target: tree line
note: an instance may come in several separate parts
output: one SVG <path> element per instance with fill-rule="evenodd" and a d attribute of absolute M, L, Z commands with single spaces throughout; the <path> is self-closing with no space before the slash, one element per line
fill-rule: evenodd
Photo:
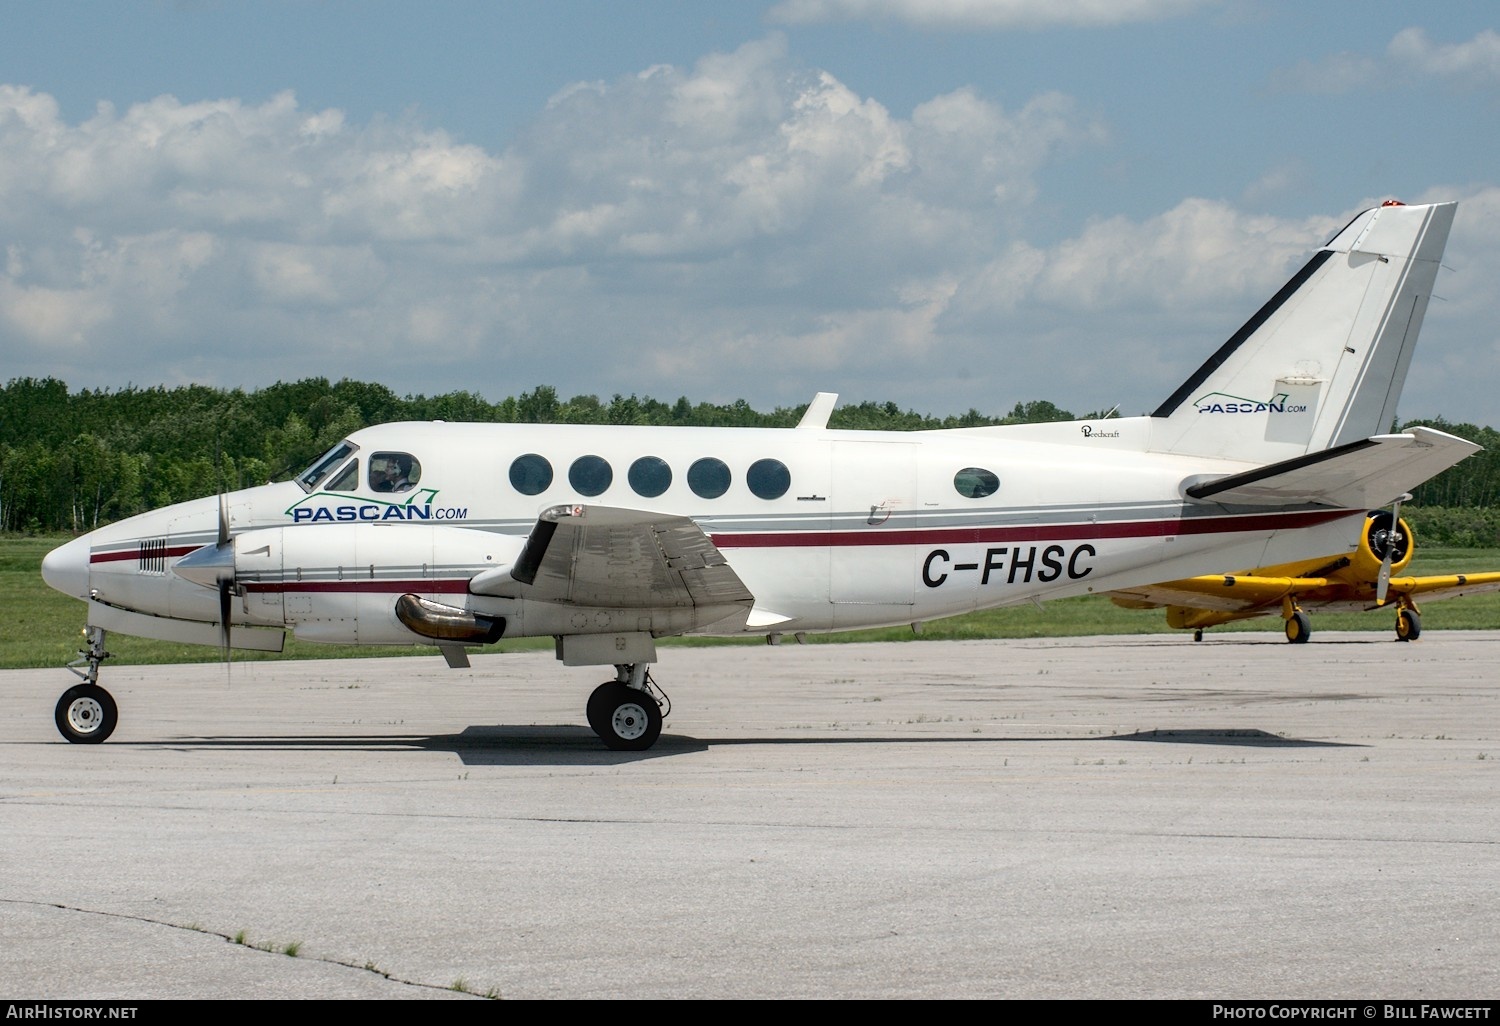
<path fill-rule="evenodd" d="M 192 385 L 72 391 L 58 378 L 15 378 L 0 389 L 0 530 L 12 532 L 82 531 L 162 505 L 291 477 L 346 435 L 364 426 L 398 420 L 701 426 L 791 427 L 803 416 L 805 405 L 758 412 L 742 399 L 723 405 L 616 394 L 606 401 L 590 394 L 564 399 L 547 384 L 493 403 L 471 392 L 399 396 L 382 384 L 315 377 L 249 391 Z M 1437 420 L 1421 422 L 1480 443 L 1485 451 L 1420 487 L 1409 507 L 1413 524 L 1426 542 L 1500 546 L 1500 432 Z M 896 403 L 867 401 L 835 409 L 829 426 L 846 429 L 914 430 L 1098 418 L 1098 411 L 1079 418 L 1047 401 L 1017 403 L 1007 415 L 988 415 L 972 409 L 961 415 L 939 418 L 900 408 Z"/>

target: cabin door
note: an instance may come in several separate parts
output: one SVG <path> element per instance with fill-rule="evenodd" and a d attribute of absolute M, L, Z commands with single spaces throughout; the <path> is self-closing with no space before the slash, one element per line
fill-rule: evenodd
<path fill-rule="evenodd" d="M 897 539 L 914 526 L 910 515 L 918 509 L 916 483 L 916 443 L 884 441 L 837 441 L 832 446 L 830 578 L 830 598 L 833 603 L 868 605 L 913 605 L 915 594 L 915 571 L 906 546 Z"/>

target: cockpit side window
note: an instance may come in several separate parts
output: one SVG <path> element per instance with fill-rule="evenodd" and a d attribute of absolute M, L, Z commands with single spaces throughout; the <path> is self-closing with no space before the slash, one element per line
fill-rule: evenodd
<path fill-rule="evenodd" d="M 350 455 L 358 450 L 358 446 L 346 440 L 332 448 L 310 467 L 295 479 L 305 492 L 311 492 L 336 468 Z"/>
<path fill-rule="evenodd" d="M 396 452 L 376 452 L 370 457 L 369 482 L 370 488 L 377 492 L 407 492 L 421 480 L 421 464 L 411 454 Z"/>
<path fill-rule="evenodd" d="M 326 484 L 326 490 L 337 492 L 348 492 L 358 487 L 358 476 L 359 464 L 358 460 L 353 460 Z"/>

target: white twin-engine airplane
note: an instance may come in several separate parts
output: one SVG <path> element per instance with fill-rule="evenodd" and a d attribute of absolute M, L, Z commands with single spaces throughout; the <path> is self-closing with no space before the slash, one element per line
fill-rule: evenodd
<path fill-rule="evenodd" d="M 397 423 L 357 430 L 294 480 L 174 505 L 99 529 L 51 551 L 42 567 L 50 586 L 88 602 L 88 645 L 72 668 L 84 680 L 61 695 L 55 721 L 69 742 L 102 742 L 117 725 L 117 705 L 97 681 L 106 631 L 208 645 L 279 651 L 287 629 L 300 639 L 338 643 L 435 645 L 453 666 L 468 666 L 466 650 L 508 638 L 552 635 L 564 665 L 613 665 L 616 678 L 596 688 L 585 705 L 587 722 L 610 749 L 646 750 L 659 738 L 663 697 L 648 674 L 659 637 L 689 634 L 770 636 L 920 622 L 982 608 L 1108 591 L 1244 566 L 1260 566 L 1357 548 L 1368 514 L 1478 449 L 1469 442 L 1425 427 L 1388 435 L 1456 207 L 1450 204 L 1376 207 L 1355 217 L 1149 417 L 903 433 L 828 430 L 835 395 L 819 392 L 795 429 L 744 429 Z"/>

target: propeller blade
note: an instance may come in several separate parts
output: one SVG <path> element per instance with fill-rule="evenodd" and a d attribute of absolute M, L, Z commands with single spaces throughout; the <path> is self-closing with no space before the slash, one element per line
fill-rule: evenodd
<path fill-rule="evenodd" d="M 219 615 L 221 634 L 221 645 L 226 663 L 230 658 L 231 606 L 234 584 L 232 579 L 225 578 L 218 581 Z"/>
<path fill-rule="evenodd" d="M 173 572 L 184 579 L 206 588 L 216 588 L 218 595 L 218 620 L 220 627 L 220 637 L 226 663 L 230 660 L 232 600 L 236 593 L 235 558 L 234 541 L 230 531 L 226 500 L 222 492 L 219 497 L 218 538 L 214 544 L 206 544 L 177 560 L 172 567 Z"/>
<path fill-rule="evenodd" d="M 1377 605 L 1384 606 L 1387 596 L 1391 573 L 1392 560 L 1400 538 L 1399 527 L 1400 523 L 1399 514 L 1402 499 L 1398 497 L 1393 504 L 1391 515 L 1391 522 L 1387 535 L 1384 555 L 1377 580 L 1376 593 Z"/>
<path fill-rule="evenodd" d="M 226 498 L 221 485 L 218 504 L 218 533 L 215 551 L 220 554 L 228 553 L 228 573 L 223 572 L 222 564 L 216 580 L 219 598 L 219 616 L 223 657 L 227 667 L 231 660 L 230 633 L 231 602 L 234 588 L 233 545 L 230 529 Z"/>

